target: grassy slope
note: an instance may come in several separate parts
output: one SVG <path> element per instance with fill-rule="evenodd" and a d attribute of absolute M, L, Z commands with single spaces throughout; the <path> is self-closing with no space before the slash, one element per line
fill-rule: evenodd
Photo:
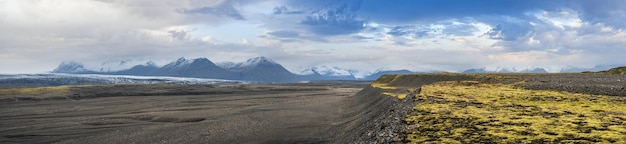
<path fill-rule="evenodd" d="M 626 74 L 626 67 L 615 67 L 617 68 L 612 68 L 608 70 L 604 71 L 601 71 L 597 73 L 612 74 Z"/>
<path fill-rule="evenodd" d="M 0 88 L 0 101 L 40 100 L 63 99 L 74 99 L 89 98 L 113 96 L 136 96 L 159 95 L 187 95 L 202 94 L 219 93 L 219 90 L 214 90 L 212 85 L 181 85 L 159 84 L 141 85 L 143 84 L 116 84 L 112 85 L 85 85 L 63 86 L 34 87 L 32 88 Z"/>
<path fill-rule="evenodd" d="M 578 94 L 545 90 L 528 90 L 515 87 L 515 83 L 504 84 L 500 83 L 472 81 L 464 81 L 456 80 L 423 85 L 420 94 L 415 97 L 419 104 L 413 108 L 413 112 L 408 115 L 404 122 L 409 124 L 407 140 L 413 143 L 433 142 L 438 143 L 475 143 L 479 142 L 514 143 L 567 142 L 584 142 L 626 143 L 626 98 L 598 95 Z M 397 76 L 386 76 L 373 83 L 372 87 L 382 88 L 386 95 L 404 98 L 407 92 L 402 90 L 410 90 L 416 88 L 399 87 L 396 81 L 407 81 L 406 77 L 420 77 L 415 75 L 399 75 Z M 481 79 L 475 75 L 469 75 L 467 79 Z M 508 79 L 501 76 L 486 76 L 497 79 Z M 428 77 L 420 79 L 427 81 Z"/>
<path fill-rule="evenodd" d="M 63 97 L 57 97 L 60 96 L 65 96 L 70 94 L 71 88 L 70 86 L 53 86 L 49 87 L 45 87 L 23 88 L 12 88 L 0 89 L 0 101 L 9 100 L 13 100 L 17 97 L 19 97 L 23 99 L 36 99 L 53 98 L 53 97 L 58 99 Z"/>
<path fill-rule="evenodd" d="M 618 67 L 612 68 L 608 70 L 600 71 L 596 72 L 588 71 L 581 72 L 583 73 L 592 74 L 626 74 L 626 66 L 621 66 L 623 67 Z"/>

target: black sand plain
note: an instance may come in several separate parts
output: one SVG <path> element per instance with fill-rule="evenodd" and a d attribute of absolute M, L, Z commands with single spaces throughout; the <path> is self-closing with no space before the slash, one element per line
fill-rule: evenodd
<path fill-rule="evenodd" d="M 47 89 L 29 96 L 19 95 L 3 94 L 0 104 L 0 143 L 303 143 L 318 143 L 331 141 L 335 134 L 330 130 L 341 125 L 336 122 L 341 114 L 340 108 L 343 100 L 362 89 L 367 83 L 352 82 L 347 84 L 333 83 L 276 85 L 266 84 L 207 85 L 169 85 L 165 84 L 149 85 L 105 85 L 70 87 L 68 91 L 56 89 Z"/>

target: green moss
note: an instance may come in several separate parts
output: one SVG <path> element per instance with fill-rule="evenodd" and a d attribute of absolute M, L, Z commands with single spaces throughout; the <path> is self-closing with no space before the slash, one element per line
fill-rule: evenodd
<path fill-rule="evenodd" d="M 0 95 L 39 95 L 49 93 L 50 93 L 68 92 L 70 88 L 71 87 L 65 86 L 57 86 L 55 87 L 44 87 L 24 88 L 16 88 L 0 89 Z"/>
<path fill-rule="evenodd" d="M 622 111 L 626 110 L 626 98 L 597 95 L 588 95 L 554 91 L 538 90 L 528 90 L 514 87 L 513 84 L 489 84 L 472 81 L 455 81 L 451 82 L 441 82 L 423 86 L 420 94 L 415 97 L 419 104 L 413 108 L 413 112 L 404 120 L 411 126 L 406 132 L 411 143 L 422 143 L 426 142 L 445 143 L 480 143 L 488 142 L 505 143 L 532 143 L 577 142 L 626 143 L 626 115 Z"/>
<path fill-rule="evenodd" d="M 398 75 L 383 75 L 377 80 L 372 83 L 371 86 L 375 88 L 381 89 L 383 94 L 389 96 L 395 97 L 399 99 L 404 99 L 407 95 L 410 92 L 414 92 L 414 90 L 403 88 L 391 86 L 388 85 L 388 83 L 392 81 L 398 77 Z"/>
<path fill-rule="evenodd" d="M 617 68 L 608 69 L 610 70 L 606 71 L 607 74 L 626 74 L 626 67 L 615 67 Z"/>

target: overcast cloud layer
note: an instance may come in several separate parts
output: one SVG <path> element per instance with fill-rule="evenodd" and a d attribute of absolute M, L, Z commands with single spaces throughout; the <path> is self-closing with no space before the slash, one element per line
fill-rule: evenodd
<path fill-rule="evenodd" d="M 189 0 L 185 1 L 157 0 L 2 0 L 0 7 L 0 73 L 34 73 L 50 71 L 63 61 L 76 61 L 94 65 L 109 61 L 144 59 L 167 62 L 182 57 L 190 58 L 205 57 L 217 62 L 224 61 L 238 61 L 257 56 L 265 56 L 275 60 L 290 69 L 320 65 L 330 65 L 363 71 L 372 71 L 380 68 L 389 69 L 408 69 L 414 71 L 428 71 L 432 70 L 457 71 L 470 68 L 493 67 L 510 67 L 519 68 L 542 67 L 554 72 L 568 66 L 589 67 L 596 65 L 626 65 L 626 0 L 509 0 L 331 0 Z"/>

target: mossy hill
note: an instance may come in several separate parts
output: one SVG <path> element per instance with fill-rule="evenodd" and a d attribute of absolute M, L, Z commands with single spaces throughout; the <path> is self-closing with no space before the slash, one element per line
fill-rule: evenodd
<path fill-rule="evenodd" d="M 539 75 L 498 75 L 492 74 L 476 75 L 454 74 L 428 74 L 424 75 L 386 75 L 373 82 L 372 87 L 381 89 L 384 95 L 392 96 L 401 99 L 411 96 L 417 103 L 403 120 L 406 125 L 404 142 L 413 143 L 626 143 L 626 97 L 579 93 L 551 90 L 534 90 L 521 87 L 526 81 L 528 77 L 534 77 Z M 618 68 L 606 71 L 607 73 L 622 74 L 626 68 Z M 415 91 L 420 91 L 415 95 L 408 95 Z"/>
<path fill-rule="evenodd" d="M 604 71 L 600 71 L 599 73 L 612 74 L 626 74 L 626 66 L 622 67 L 618 67 L 614 68 Z"/>
<path fill-rule="evenodd" d="M 626 66 L 621 66 L 623 67 L 619 67 L 611 68 L 612 69 L 602 71 L 594 72 L 586 71 L 582 73 L 600 74 L 626 74 Z"/>

